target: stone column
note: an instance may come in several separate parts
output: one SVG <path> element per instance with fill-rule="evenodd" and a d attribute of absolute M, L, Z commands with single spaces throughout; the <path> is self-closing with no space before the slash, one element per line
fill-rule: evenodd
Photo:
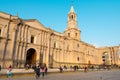
<path fill-rule="evenodd" d="M 17 54 L 18 46 L 18 42 L 17 44 L 19 35 L 18 32 L 19 34 L 19 28 L 21 25 L 22 24 L 18 25 L 17 22 L 14 27 L 12 33 L 13 31 L 13 36 L 12 41 L 13 39 L 12 44 L 12 55 L 13 65 L 15 68 L 18 63 L 17 62 L 17 58 L 18 52 Z"/>
<path fill-rule="evenodd" d="M 37 56 L 36 54 L 36 64 L 39 65 L 40 61 L 40 49 L 38 48 L 36 52 Z"/>
<path fill-rule="evenodd" d="M 2 40 L 1 45 L 0 44 L 1 48 L 0 46 L 1 50 L 4 50 L 0 52 L 2 52 L 1 59 L 1 64 L 4 69 L 5 67 L 5 58 L 6 54 L 4 52 L 6 48 L 4 47 L 6 47 L 5 43 L 6 45 L 6 40 Z"/>
<path fill-rule="evenodd" d="M 20 58 L 20 47 L 21 43 L 20 45 L 21 41 L 21 29 L 22 25 L 20 25 L 18 30 L 18 34 L 17 43 L 17 47 L 16 51 L 17 55 L 16 54 L 17 58 L 16 56 L 17 63 L 17 67 L 18 67 Z"/>
<path fill-rule="evenodd" d="M 23 42 L 22 40 L 23 47 L 22 52 L 22 60 L 21 58 L 22 62 L 22 67 L 26 66 L 25 65 L 26 59 L 27 50 L 26 52 L 27 41 L 26 43 L 27 39 L 26 41 L 27 35 L 27 33 L 28 29 L 27 31 L 28 28 L 25 24 L 23 27 L 23 36 L 22 34 L 23 38 Z"/>
<path fill-rule="evenodd" d="M 6 59 L 5 61 L 7 52 L 8 46 L 8 44 L 9 34 L 10 36 L 9 31 L 11 23 L 11 15 L 9 15 L 9 18 L 6 28 L 7 26 L 6 30 L 7 28 L 6 33 L 7 33 L 5 37 L 6 37 L 5 42 L 4 41 L 5 45 L 3 51 L 3 56 L 2 61 L 3 65 L 2 63 L 3 66 L 1 67 L 6 68 L 5 63 L 6 65 Z"/>
<path fill-rule="evenodd" d="M 46 62 L 45 62 L 47 67 L 50 67 L 49 64 L 50 50 L 50 46 L 51 42 L 50 44 L 51 40 L 51 37 L 49 33 L 48 40 L 48 47 L 46 55 Z"/>
<path fill-rule="evenodd" d="M 19 67 L 23 66 L 22 65 L 22 61 L 23 49 L 24 44 L 23 43 L 23 35 L 24 31 L 23 33 L 24 29 L 22 24 L 21 26 L 20 33 L 19 38 L 20 36 L 20 41 L 19 54 L 19 60 L 18 64 L 19 62 Z"/>
<path fill-rule="evenodd" d="M 29 27 L 27 26 L 25 26 L 25 32 L 24 43 L 25 41 L 24 45 L 25 49 L 24 47 L 24 65 L 26 62 L 27 48 L 28 38 L 28 31 Z"/>
<path fill-rule="evenodd" d="M 21 54 L 20 63 L 21 67 L 24 67 L 24 62 L 23 64 L 24 58 L 24 54 L 25 50 L 24 52 L 25 48 L 24 42 L 25 30 L 25 25 L 23 25 L 22 27 L 22 31 L 21 35 L 22 33 L 21 37 L 22 41 L 21 39 Z"/>
<path fill-rule="evenodd" d="M 46 56 L 47 50 L 46 45 L 47 47 L 46 43 L 47 45 L 47 35 L 45 31 L 43 37 L 44 35 L 44 42 L 43 55 L 43 63 L 47 64 L 46 63 Z"/>

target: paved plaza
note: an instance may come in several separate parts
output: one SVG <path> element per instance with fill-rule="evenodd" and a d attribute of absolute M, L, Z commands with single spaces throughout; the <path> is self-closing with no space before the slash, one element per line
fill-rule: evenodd
<path fill-rule="evenodd" d="M 100 71 L 86 72 L 66 72 L 68 73 L 64 72 L 62 73 L 58 73 L 54 74 L 56 73 L 46 75 L 44 78 L 43 78 L 41 75 L 39 80 L 120 80 L 120 70 L 109 70 L 111 71 L 106 70 L 104 71 Z M 11 80 L 36 80 L 35 77 L 36 76 L 19 76 L 15 77 L 10 79 Z M 0 80 L 10 80 L 7 78 L 1 78 Z"/>

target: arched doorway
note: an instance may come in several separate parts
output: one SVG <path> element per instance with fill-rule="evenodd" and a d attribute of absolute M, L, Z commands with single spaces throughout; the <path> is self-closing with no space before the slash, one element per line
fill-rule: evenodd
<path fill-rule="evenodd" d="M 32 48 L 27 51 L 26 60 L 26 65 L 27 63 L 30 67 L 31 66 L 35 64 L 36 64 L 36 58 L 37 54 L 35 50 L 35 49 Z"/>

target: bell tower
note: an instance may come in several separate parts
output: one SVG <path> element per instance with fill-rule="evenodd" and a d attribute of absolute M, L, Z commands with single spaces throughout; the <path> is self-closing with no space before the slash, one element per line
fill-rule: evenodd
<path fill-rule="evenodd" d="M 68 16 L 68 22 L 67 27 L 65 31 L 65 36 L 69 37 L 73 39 L 81 40 L 80 37 L 80 32 L 81 32 L 78 27 L 77 21 L 77 17 L 75 11 L 74 12 L 74 7 L 72 5 L 69 13 Z"/>

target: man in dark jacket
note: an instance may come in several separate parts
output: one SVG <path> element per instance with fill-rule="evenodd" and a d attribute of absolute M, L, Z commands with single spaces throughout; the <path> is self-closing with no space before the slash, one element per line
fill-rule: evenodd
<path fill-rule="evenodd" d="M 40 75 L 40 67 L 38 66 L 35 70 L 36 75 L 36 79 L 39 79 Z"/>

